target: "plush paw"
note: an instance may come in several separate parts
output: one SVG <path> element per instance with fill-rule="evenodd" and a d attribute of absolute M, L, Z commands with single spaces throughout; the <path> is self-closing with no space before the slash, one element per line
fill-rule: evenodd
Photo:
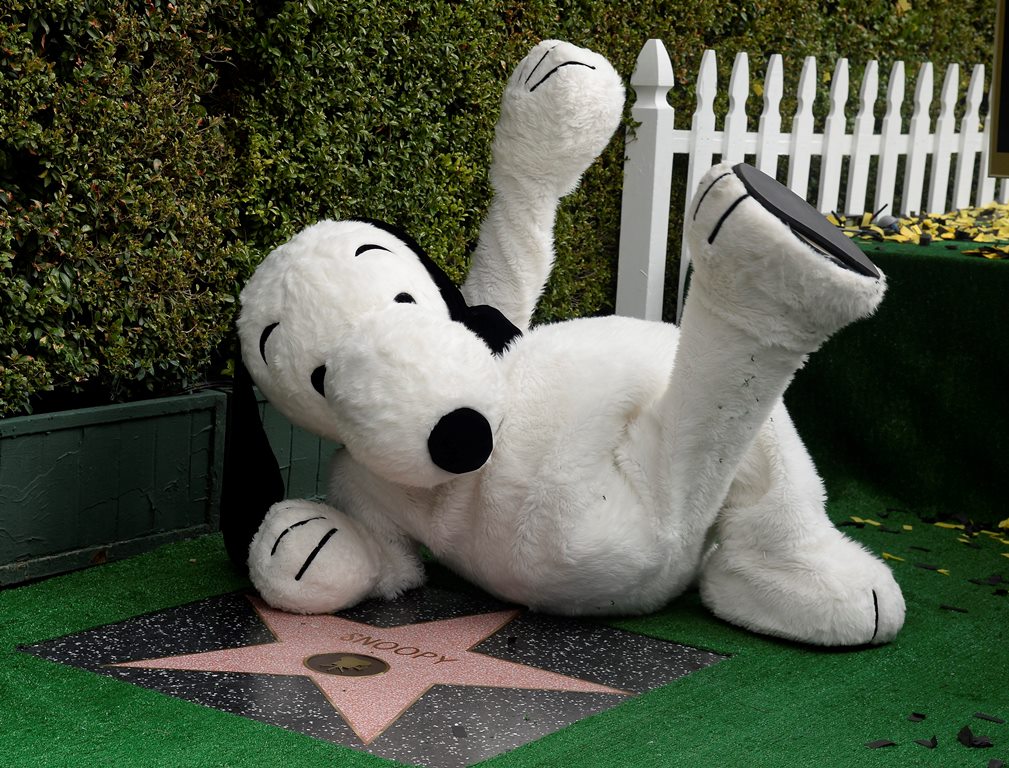
<path fill-rule="evenodd" d="M 514 71 L 505 90 L 493 145 L 494 161 L 491 172 L 496 185 L 510 181 L 533 182 L 559 197 L 573 190 L 584 171 L 605 147 L 619 123 L 624 103 L 624 91 L 621 79 L 607 60 L 598 54 L 563 41 L 549 40 L 536 45 Z"/>
<path fill-rule="evenodd" d="M 721 164 L 712 168 L 699 184 L 686 222 L 698 295 L 713 313 L 768 343 L 779 344 L 804 353 L 816 349 L 829 335 L 851 322 L 874 312 L 886 289 L 885 278 L 840 231 L 834 230 L 814 208 L 766 175 L 749 166 Z"/>
<path fill-rule="evenodd" d="M 328 505 L 297 500 L 279 502 L 271 507 L 250 546 L 249 567 L 251 580 L 265 601 L 275 608 L 296 613 L 327 613 L 352 606 L 371 594 L 379 581 L 380 571 L 377 548 L 351 518 Z"/>
<path fill-rule="evenodd" d="M 785 554 L 720 545 L 710 554 L 703 567 L 700 585 L 702 602 L 720 618 L 754 631 L 791 640 L 826 646 L 843 646 L 885 643 L 893 639 L 903 624 L 905 609 L 903 596 L 888 567 L 861 546 L 834 529 L 828 529 L 822 537 Z"/>

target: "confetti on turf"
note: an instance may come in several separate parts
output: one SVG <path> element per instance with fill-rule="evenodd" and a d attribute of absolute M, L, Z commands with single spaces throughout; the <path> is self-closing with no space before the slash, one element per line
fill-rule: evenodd
<path fill-rule="evenodd" d="M 930 739 L 916 739 L 915 742 L 916 743 L 927 748 L 932 749 L 936 748 L 938 743 L 937 736 L 933 735 Z"/>
<path fill-rule="evenodd" d="M 999 523 L 998 526 L 1000 529 L 1004 529 L 1009 530 L 1009 518 L 1007 518 Z"/>
<path fill-rule="evenodd" d="M 913 526 L 908 524 L 903 524 L 905 525 L 902 525 L 903 530 L 907 531 L 911 531 L 913 530 Z"/>
<path fill-rule="evenodd" d="M 961 524 L 957 524 L 945 522 L 936 522 L 932 524 L 940 528 L 949 529 L 965 530 L 965 525 Z"/>
<path fill-rule="evenodd" d="M 975 735 L 972 731 L 969 726 L 964 726 L 959 732 L 956 739 L 965 746 L 975 748 L 986 748 L 994 746 L 989 737 L 982 735 Z"/>
<path fill-rule="evenodd" d="M 867 742 L 865 745 L 868 748 L 873 749 L 889 747 L 896 746 L 896 742 L 889 740 L 883 739 Z"/>
<path fill-rule="evenodd" d="M 932 213 L 898 218 L 880 211 L 849 217 L 832 212 L 826 216 L 827 220 L 850 238 L 929 245 L 938 241 L 956 241 L 977 243 L 979 247 L 961 251 L 966 254 L 995 260 L 1009 258 L 1009 222 L 1009 205 L 993 203 L 981 207 L 965 208 L 941 214 Z"/>
<path fill-rule="evenodd" d="M 881 556 L 886 560 L 905 562 L 904 558 L 892 554 L 884 551 Z"/>
<path fill-rule="evenodd" d="M 975 712 L 973 717 L 980 719 L 999 724 L 1003 724 L 1007 721 L 999 717 L 995 716 L 982 712 Z"/>

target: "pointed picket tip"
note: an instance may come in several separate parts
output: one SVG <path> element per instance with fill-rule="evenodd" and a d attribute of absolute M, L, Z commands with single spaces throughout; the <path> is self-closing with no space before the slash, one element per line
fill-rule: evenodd
<path fill-rule="evenodd" d="M 860 100 L 862 108 L 870 113 L 876 99 L 878 90 L 878 61 L 874 59 L 867 63 L 863 76 L 860 92 Z"/>
<path fill-rule="evenodd" d="M 649 39 L 644 45 L 637 58 L 635 69 L 630 81 L 632 86 L 660 86 L 671 87 L 675 84 L 672 64 L 665 47 L 660 39 Z"/>
<path fill-rule="evenodd" d="M 776 108 L 782 97 L 783 93 L 783 62 L 781 54 L 772 54 L 769 58 L 764 81 L 764 100 L 766 105 L 771 105 Z"/>
<path fill-rule="evenodd" d="M 899 60 L 894 62 L 890 72 L 889 82 L 887 88 L 887 100 L 886 115 L 899 114 L 904 97 L 905 91 L 905 83 L 904 62 Z"/>
<path fill-rule="evenodd" d="M 985 72 L 985 68 L 983 64 L 976 64 L 973 68 L 969 83 L 966 97 L 967 111 L 972 113 L 979 108 L 982 97 Z"/>
<path fill-rule="evenodd" d="M 816 89 L 816 60 L 814 56 L 807 56 L 804 61 L 800 76 L 797 95 L 800 105 L 810 107 L 815 97 Z"/>
<path fill-rule="evenodd" d="M 914 100 L 916 107 L 919 105 L 928 106 L 931 102 L 933 91 L 933 72 L 931 62 L 923 62 L 918 71 Z"/>
<path fill-rule="evenodd" d="M 697 111 L 706 113 L 712 110 L 712 106 L 717 92 L 717 66 L 715 50 L 708 49 L 703 52 L 696 82 L 696 89 Z"/>
<path fill-rule="evenodd" d="M 956 63 L 950 63 L 946 71 L 941 92 L 941 109 L 944 111 L 952 111 L 955 107 L 958 96 L 959 84 L 959 65 Z"/>

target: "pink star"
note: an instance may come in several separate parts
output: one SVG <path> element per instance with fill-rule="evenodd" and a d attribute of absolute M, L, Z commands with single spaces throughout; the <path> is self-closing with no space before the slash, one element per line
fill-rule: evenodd
<path fill-rule="evenodd" d="M 624 695 L 628 692 L 474 652 L 469 650 L 519 616 L 517 609 L 386 628 L 372 626 L 331 615 L 302 616 L 273 610 L 257 597 L 248 598 L 277 641 L 272 643 L 162 658 L 119 663 L 110 666 L 306 676 L 311 679 L 365 745 L 375 740 L 433 685 L 440 684 L 603 693 Z M 361 676 L 343 676 L 308 667 L 307 659 L 322 654 L 350 655 L 350 665 L 361 665 L 360 656 L 370 657 L 388 665 L 387 671 Z M 376 664 L 364 659 L 364 667 Z"/>

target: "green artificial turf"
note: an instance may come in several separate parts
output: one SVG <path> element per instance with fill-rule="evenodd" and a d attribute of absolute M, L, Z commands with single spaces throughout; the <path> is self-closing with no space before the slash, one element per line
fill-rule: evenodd
<path fill-rule="evenodd" d="M 1008 598 L 993 586 L 970 583 L 997 573 L 1009 580 L 1009 544 L 984 532 L 969 537 L 980 549 L 958 541 L 964 531 L 921 522 L 914 510 L 886 510 L 900 504 L 855 481 L 833 483 L 832 515 L 840 522 L 855 516 L 884 524 L 844 528 L 875 551 L 904 559 L 890 561 L 908 602 L 906 628 L 892 644 L 866 650 L 828 651 L 757 637 L 710 617 L 692 592 L 654 615 L 611 622 L 617 627 L 731 654 L 731 658 L 485 763 L 498 768 L 541 766 L 839 766 L 927 766 L 984 768 L 993 757 L 1009 761 L 1009 725 L 974 719 L 976 710 L 1009 719 Z M 150 554 L 0 593 L 0 766 L 7 768 L 115 766 L 235 766 L 240 768 L 392 765 L 389 761 L 18 652 L 14 648 L 247 586 L 232 571 L 218 535 L 166 546 Z M 956 741 L 957 732 L 967 724 L 996 744 L 988 749 L 967 748 Z M 432 565 L 430 578 L 440 587 L 466 588 L 451 575 Z M 897 746 L 870 750 L 864 744 L 879 739 L 893 740 Z M 935 734 L 939 745 L 932 751 L 914 742 Z M 948 570 L 948 575 L 916 566 L 916 562 Z M 927 715 L 921 723 L 907 720 L 912 711 Z"/>

